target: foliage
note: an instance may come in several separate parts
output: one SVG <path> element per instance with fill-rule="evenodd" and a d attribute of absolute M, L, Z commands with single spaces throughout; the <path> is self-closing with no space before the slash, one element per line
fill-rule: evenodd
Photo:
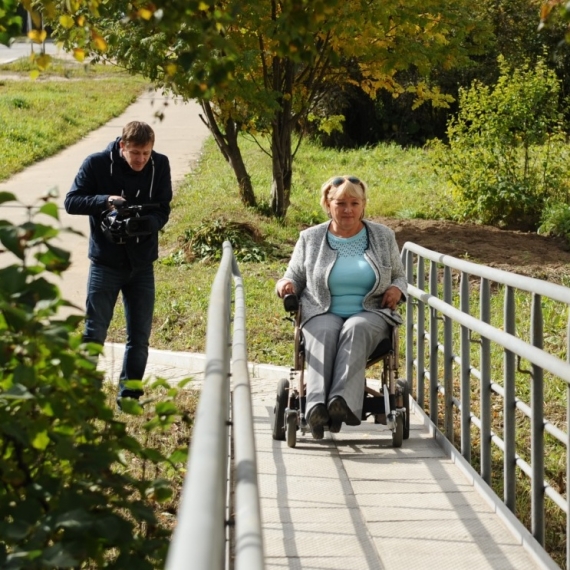
<path fill-rule="evenodd" d="M 5 249 L 3 256 L 12 255 L 17 261 L 0 269 L 0 463 L 0 566 L 6 570 L 79 567 L 152 569 L 163 565 L 171 531 L 157 517 L 153 507 L 171 498 L 173 488 L 160 473 L 165 470 L 178 471 L 186 456 L 186 450 L 176 450 L 167 456 L 160 450 L 144 444 L 126 430 L 125 423 L 118 420 L 107 403 L 102 387 L 103 376 L 96 368 L 99 346 L 83 344 L 76 330 L 81 320 L 79 316 L 60 317 L 57 313 L 68 305 L 50 279 L 50 275 L 59 275 L 69 267 L 69 253 L 53 245 L 52 241 L 59 233 L 56 228 L 30 221 L 18 227 L 4 220 L 0 222 L 0 241 Z M 144 427 L 147 433 L 165 431 L 184 414 L 172 402 L 177 392 L 158 379 L 150 390 L 163 387 L 162 397 L 148 399 L 144 405 L 155 407 Z M 126 455 L 148 466 L 141 476 L 133 476 L 126 463 Z M 57 206 L 46 199 L 39 212 L 57 219 Z M 144 409 L 134 399 L 124 410 L 131 414 L 141 415 Z M 12 194 L 4 192 L 0 194 L 0 203 L 16 200 Z"/>
<path fill-rule="evenodd" d="M 475 81 L 470 89 L 460 91 L 460 109 L 457 117 L 450 121 L 448 127 L 449 147 L 438 141 L 433 144 L 436 150 L 436 167 L 453 185 L 456 191 L 459 218 L 476 220 L 483 223 L 536 230 L 545 203 L 565 197 L 567 193 L 568 168 L 564 138 L 557 109 L 559 84 L 555 74 L 540 60 L 534 68 L 528 65 L 513 70 L 501 59 L 501 76 L 493 89 Z"/>
<path fill-rule="evenodd" d="M 570 243 L 570 205 L 564 202 L 556 202 L 546 206 L 541 217 L 541 223 L 538 229 L 539 234 L 549 235 L 563 237 Z"/>
<path fill-rule="evenodd" d="M 268 256 L 267 246 L 263 245 L 263 237 L 257 228 L 246 222 L 239 222 L 227 219 L 222 216 L 216 219 L 203 221 L 198 227 L 187 229 L 184 236 L 181 240 L 182 248 L 168 256 L 163 262 L 167 264 L 178 265 L 182 263 L 190 263 L 196 260 L 212 262 L 221 260 L 222 248 L 224 241 L 229 241 L 232 245 L 233 252 L 237 260 L 243 262 L 262 262 L 267 260 Z"/>
<path fill-rule="evenodd" d="M 355 0 L 343 4 L 335 0 L 291 0 L 244 6 L 242 1 L 230 0 L 215 4 L 208 2 L 156 2 L 142 8 L 117 0 L 110 2 L 69 3 L 63 0 L 43 0 L 28 7 L 33 11 L 41 9 L 46 22 L 52 25 L 55 36 L 82 58 L 88 53 L 120 63 L 132 72 L 141 73 L 156 85 L 188 97 L 198 97 L 204 102 L 205 118 L 223 153 L 233 167 L 245 203 L 254 207 L 255 199 L 237 141 L 238 131 L 268 135 L 266 151 L 272 156 L 271 209 L 275 216 L 284 217 L 289 206 L 295 148 L 291 132 L 306 124 L 311 113 L 329 128 L 326 118 L 319 113 L 318 102 L 331 86 L 358 86 L 373 97 L 384 88 L 397 95 L 407 92 L 414 94 L 416 105 L 430 100 L 437 105 L 448 105 L 448 98 L 427 78 L 435 65 L 449 68 L 467 60 L 467 54 L 477 52 L 485 36 L 480 20 L 473 16 L 471 5 L 464 0 L 450 4 L 441 0 L 374 2 Z M 416 70 L 419 80 L 405 85 L 398 83 L 397 72 L 409 68 Z"/>

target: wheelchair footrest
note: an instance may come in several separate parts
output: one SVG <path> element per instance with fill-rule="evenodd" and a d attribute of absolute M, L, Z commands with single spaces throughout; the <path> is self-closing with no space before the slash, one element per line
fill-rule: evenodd
<path fill-rule="evenodd" d="M 384 401 L 384 397 L 371 396 L 367 396 L 364 400 L 363 411 L 363 419 L 371 415 L 381 415 L 386 413 L 386 409 Z M 396 399 L 394 395 L 390 395 L 389 399 L 390 401 L 390 409 L 396 409 Z"/>

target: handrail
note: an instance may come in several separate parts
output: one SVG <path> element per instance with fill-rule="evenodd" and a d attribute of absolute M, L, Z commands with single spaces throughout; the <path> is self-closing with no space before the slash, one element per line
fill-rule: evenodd
<path fill-rule="evenodd" d="M 224 554 L 226 547 L 226 509 L 230 414 L 230 354 L 231 286 L 230 279 L 233 275 L 236 286 L 233 344 L 233 360 L 235 377 L 233 411 L 233 430 L 236 474 L 236 539 L 235 560 L 236 569 L 248 568 L 254 570 L 263 569 L 263 547 L 255 452 L 245 334 L 245 306 L 242 280 L 229 242 L 224 242 L 221 262 L 212 287 L 208 312 L 205 377 L 194 424 L 190 454 L 178 512 L 178 522 L 173 535 L 166 562 L 166 570 L 200 569 L 221 570 L 227 564 Z"/>
<path fill-rule="evenodd" d="M 545 496 L 566 516 L 568 529 L 566 538 L 567 565 L 570 569 L 570 492 L 565 498 L 545 479 L 545 434 L 549 433 L 566 448 L 567 462 L 570 470 L 570 430 L 563 431 L 544 417 L 544 372 L 548 371 L 565 384 L 570 415 L 570 318 L 567 322 L 568 335 L 567 362 L 543 350 L 543 299 L 547 298 L 564 304 L 570 317 L 570 288 L 459 259 L 406 242 L 401 250 L 408 283 L 406 305 L 406 373 L 412 394 L 414 376 L 417 381 L 416 400 L 423 410 L 426 391 L 423 384 L 428 383 L 429 417 L 435 425 L 444 425 L 442 434 L 453 446 L 455 435 L 455 413 L 459 413 L 460 443 L 461 456 L 470 464 L 473 432 L 478 431 L 480 477 L 487 483 L 491 484 L 493 446 L 503 454 L 503 503 L 516 515 L 517 469 L 530 479 L 531 532 L 538 546 L 544 546 L 546 534 Z M 517 337 L 515 290 L 531 293 L 531 313 L 529 323 L 529 343 Z M 501 329 L 491 325 L 491 282 L 504 286 L 503 321 Z M 521 414 L 528 422 L 531 443 L 528 460 L 517 452 L 516 434 L 519 420 L 516 414 Z M 491 346 L 502 348 L 502 383 L 492 377 Z M 479 316 L 470 315 L 470 284 L 477 276 L 480 280 L 478 287 Z M 530 406 L 517 391 L 517 375 L 523 373 L 530 378 Z M 492 403 L 498 396 L 503 402 L 501 424 L 494 425 L 492 419 Z M 459 328 L 457 339 L 460 354 L 454 354 L 453 325 Z M 451 269 L 460 273 L 459 285 L 454 288 Z M 479 345 L 479 364 L 473 362 L 475 344 Z M 530 363 L 523 371 L 517 359 Z M 458 297 L 459 307 L 452 305 L 453 297 Z M 471 332 L 477 333 L 480 338 L 472 338 Z M 474 407 L 471 398 L 478 398 Z M 459 398 L 453 393 L 459 389 Z M 479 382 L 474 390 L 473 381 Z M 438 361 L 443 352 L 443 362 Z"/>

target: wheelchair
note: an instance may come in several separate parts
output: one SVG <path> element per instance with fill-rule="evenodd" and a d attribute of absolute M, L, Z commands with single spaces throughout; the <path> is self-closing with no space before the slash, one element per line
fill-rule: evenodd
<path fill-rule="evenodd" d="M 366 368 L 381 362 L 381 374 L 379 390 L 373 389 L 366 381 L 363 396 L 364 401 L 361 420 L 366 421 L 370 416 L 374 416 L 374 423 L 386 425 L 392 431 L 392 447 L 397 448 L 401 447 L 404 440 L 408 439 L 410 430 L 409 389 L 407 380 L 398 378 L 398 327 L 392 327 L 390 338 L 381 341 L 367 360 Z M 296 447 L 298 430 L 304 436 L 310 429 L 305 415 L 306 402 L 304 377 L 305 365 L 304 342 L 301 327 L 301 304 L 295 294 L 284 296 L 283 302 L 285 311 L 290 315 L 286 318 L 294 323 L 294 340 L 295 344 L 294 365 L 290 371 L 290 377 L 278 381 L 272 435 L 273 439 L 286 441 L 289 447 Z"/>

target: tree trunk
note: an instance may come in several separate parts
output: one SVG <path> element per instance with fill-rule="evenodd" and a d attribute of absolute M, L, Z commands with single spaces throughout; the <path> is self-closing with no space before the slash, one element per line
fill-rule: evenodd
<path fill-rule="evenodd" d="M 292 95 L 294 72 L 294 65 L 292 61 L 275 57 L 273 61 L 273 75 L 274 91 L 283 93 L 280 102 L 280 109 L 276 114 L 272 124 L 271 148 L 272 162 L 272 173 L 273 177 L 272 184 L 271 208 L 275 216 L 279 218 L 285 218 L 290 202 L 290 195 L 292 180 L 292 131 L 293 127 L 292 106 Z"/>
<path fill-rule="evenodd" d="M 238 183 L 240 200 L 247 206 L 254 207 L 257 205 L 253 187 L 238 144 L 238 130 L 235 123 L 231 118 L 225 121 L 222 130 L 219 125 L 210 103 L 202 100 L 201 105 L 207 118 L 200 116 L 212 134 L 218 146 L 224 157 L 229 163 L 233 170 Z"/>

